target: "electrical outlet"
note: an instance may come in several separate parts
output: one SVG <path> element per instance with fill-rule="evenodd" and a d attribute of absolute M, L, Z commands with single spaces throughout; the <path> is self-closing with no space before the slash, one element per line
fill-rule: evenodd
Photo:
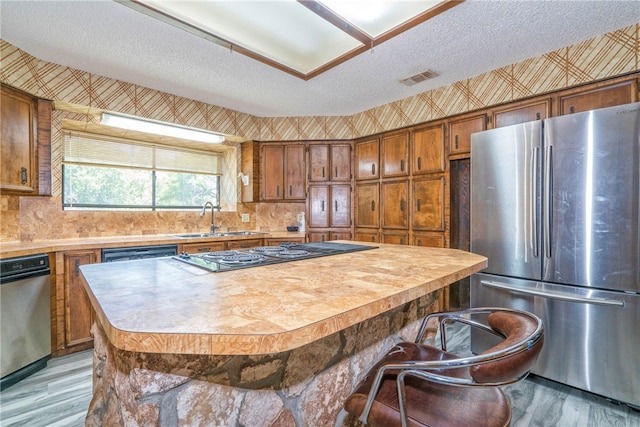
<path fill-rule="evenodd" d="M 250 214 L 241 214 L 241 221 L 244 223 L 250 222 Z"/>

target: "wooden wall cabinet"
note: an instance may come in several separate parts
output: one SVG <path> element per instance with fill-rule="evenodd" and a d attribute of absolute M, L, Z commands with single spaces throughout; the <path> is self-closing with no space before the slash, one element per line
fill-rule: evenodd
<path fill-rule="evenodd" d="M 305 150 L 305 146 L 301 144 L 282 145 L 274 144 L 262 144 L 261 183 L 262 187 L 261 196 L 262 201 L 303 201 L 306 197 L 306 182 L 305 177 L 306 173 Z"/>
<path fill-rule="evenodd" d="M 356 185 L 356 226 L 364 228 L 378 228 L 379 226 L 380 187 L 379 183 L 376 182 Z"/>
<path fill-rule="evenodd" d="M 615 84 L 602 86 L 586 91 L 582 90 L 578 92 L 565 95 L 560 97 L 560 115 L 570 114 L 602 108 L 630 103 L 638 101 L 638 86 L 639 84 L 637 80 L 628 80 Z"/>
<path fill-rule="evenodd" d="M 413 176 L 417 175 L 430 173 L 445 172 L 444 152 L 445 148 L 445 136 L 444 125 L 440 124 L 426 128 L 413 131 L 411 143 L 411 147 L 412 167 L 411 172 Z"/>
<path fill-rule="evenodd" d="M 352 178 L 351 161 L 351 144 L 346 144 L 337 143 L 333 144 L 314 144 L 309 146 L 309 182 L 318 182 L 339 181 L 350 182 Z"/>
<path fill-rule="evenodd" d="M 508 106 L 492 111 L 492 117 L 493 127 L 496 128 L 508 126 L 537 120 L 543 120 L 550 117 L 551 100 L 548 98 L 530 103 L 511 105 L 510 103 Z"/>
<path fill-rule="evenodd" d="M 477 132 L 482 131 L 486 129 L 486 114 L 480 114 L 472 117 L 464 118 L 450 122 L 449 127 L 450 130 L 449 153 L 452 154 L 470 153 L 471 134 Z"/>
<path fill-rule="evenodd" d="M 354 240 L 358 241 L 375 243 L 379 242 L 379 234 L 377 231 L 373 231 L 368 229 L 356 229 L 354 235 Z"/>
<path fill-rule="evenodd" d="M 407 229 L 409 224 L 409 204 L 408 181 L 405 180 L 401 181 L 383 182 L 381 185 L 382 219 L 382 228 L 392 228 Z"/>
<path fill-rule="evenodd" d="M 311 228 L 342 228 L 351 226 L 351 185 L 315 185 L 309 186 L 309 213 L 308 226 Z"/>
<path fill-rule="evenodd" d="M 409 174 L 409 132 L 403 132 L 381 137 L 382 178 L 407 177 Z"/>
<path fill-rule="evenodd" d="M 412 184 L 412 219 L 412 230 L 445 231 L 444 213 L 445 199 L 445 181 L 444 177 L 415 179 Z"/>
<path fill-rule="evenodd" d="M 377 179 L 380 177 L 379 158 L 379 143 L 378 138 L 357 142 L 355 146 L 356 180 L 366 180 Z"/>
<path fill-rule="evenodd" d="M 0 193 L 4 194 L 25 195 L 51 195 L 51 151 L 50 147 L 51 105 L 49 101 L 39 99 L 23 92 L 5 85 L 0 85 L 1 98 L 0 103 L 0 151 Z"/>

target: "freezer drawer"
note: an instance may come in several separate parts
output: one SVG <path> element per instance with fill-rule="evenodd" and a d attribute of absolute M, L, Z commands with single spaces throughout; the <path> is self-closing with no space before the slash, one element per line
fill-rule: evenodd
<path fill-rule="evenodd" d="M 471 307 L 490 306 L 515 308 L 535 313 L 543 320 L 545 329 L 544 346 L 533 373 L 549 379 L 640 407 L 640 372 L 637 355 L 640 351 L 640 335 L 635 330 L 640 321 L 640 294 L 596 290 L 509 278 L 485 274 L 475 274 L 471 280 Z M 489 344 L 484 336 L 472 335 L 472 350 L 479 353 Z"/>

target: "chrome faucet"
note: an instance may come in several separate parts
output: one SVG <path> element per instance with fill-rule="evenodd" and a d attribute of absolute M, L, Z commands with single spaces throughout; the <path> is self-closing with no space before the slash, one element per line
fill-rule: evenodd
<path fill-rule="evenodd" d="M 214 231 L 222 226 L 215 226 L 214 219 L 214 209 L 218 209 L 218 210 L 222 207 L 218 206 L 214 206 L 211 202 L 206 202 L 203 207 L 200 213 L 200 217 L 204 217 L 207 208 L 209 207 L 211 208 L 211 212 L 210 233 L 212 234 L 216 232 Z"/>

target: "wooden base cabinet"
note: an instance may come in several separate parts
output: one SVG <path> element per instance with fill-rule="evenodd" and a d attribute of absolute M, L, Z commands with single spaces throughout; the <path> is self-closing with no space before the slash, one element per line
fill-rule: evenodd
<path fill-rule="evenodd" d="M 90 330 L 95 318 L 95 313 L 85 290 L 79 266 L 100 262 L 100 249 L 95 250 L 84 250 L 56 253 L 56 298 L 54 312 L 54 330 L 52 347 L 53 355 L 58 356 L 88 349 L 94 345 Z"/>

